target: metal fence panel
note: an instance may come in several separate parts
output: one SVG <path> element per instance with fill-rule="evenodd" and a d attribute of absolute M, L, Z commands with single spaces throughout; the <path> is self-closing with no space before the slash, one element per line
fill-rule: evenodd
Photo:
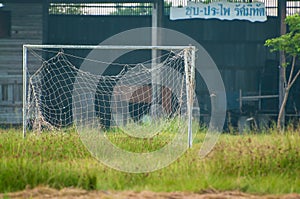
<path fill-rule="evenodd" d="M 152 15 L 152 0 L 145 1 L 141 2 L 137 1 L 134 3 L 130 1 L 123 1 L 119 0 L 118 3 L 109 3 L 106 1 L 99 0 L 92 3 L 78 3 L 78 0 L 67 1 L 69 2 L 67 3 L 64 2 L 66 1 L 52 0 L 49 6 L 49 14 L 56 15 L 104 15 L 115 16 L 113 15 L 122 16 L 133 16 Z M 267 15 L 270 16 L 278 16 L 278 0 L 256 0 L 259 2 L 264 2 L 266 7 Z M 186 6 L 188 1 L 189 0 L 165 0 L 164 6 L 164 11 L 165 15 L 169 15 L 170 7 L 175 6 Z M 300 1 L 287 1 L 287 14 L 290 15 L 297 13 L 300 13 Z M 254 2 L 251 0 L 228 0 L 228 2 L 233 2 L 237 3 L 241 2 Z M 202 2 L 206 3 L 216 1 L 214 0 L 203 0 L 197 2 Z"/>

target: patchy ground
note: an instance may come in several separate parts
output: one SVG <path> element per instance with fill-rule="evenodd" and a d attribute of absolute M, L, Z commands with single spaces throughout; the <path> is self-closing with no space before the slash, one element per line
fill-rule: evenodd
<path fill-rule="evenodd" d="M 154 192 L 146 191 L 139 192 L 129 191 L 123 191 L 119 192 L 115 191 L 88 191 L 79 189 L 71 188 L 65 188 L 61 190 L 58 190 L 46 187 L 39 187 L 32 189 L 27 189 L 22 191 L 11 193 L 4 194 L 0 194 L 0 198 L 25 199 L 23 198 L 41 199 L 39 198 L 52 199 L 88 199 L 94 199 L 98 198 L 103 199 L 182 199 L 180 198 L 189 199 L 244 199 L 248 198 L 253 199 L 280 199 L 278 198 L 287 199 L 300 199 L 300 194 L 274 195 L 262 195 L 264 196 L 257 195 L 253 195 L 239 192 L 231 191 L 226 192 L 208 191 L 201 193 L 195 193 L 173 192 L 169 193 L 163 192 L 158 193 Z"/>

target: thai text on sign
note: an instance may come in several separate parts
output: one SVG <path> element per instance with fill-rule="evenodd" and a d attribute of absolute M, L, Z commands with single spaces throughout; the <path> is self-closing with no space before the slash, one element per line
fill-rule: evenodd
<path fill-rule="evenodd" d="M 266 10 L 264 3 L 257 2 L 251 3 L 242 3 L 220 2 L 213 2 L 208 4 L 202 3 L 188 2 L 187 6 L 183 7 L 171 7 L 170 14 L 170 19 L 173 20 L 186 19 L 201 18 L 206 19 L 210 19 L 214 18 L 224 20 L 232 20 L 236 19 L 241 20 L 247 20 L 253 22 L 257 21 L 262 22 L 267 21 Z"/>

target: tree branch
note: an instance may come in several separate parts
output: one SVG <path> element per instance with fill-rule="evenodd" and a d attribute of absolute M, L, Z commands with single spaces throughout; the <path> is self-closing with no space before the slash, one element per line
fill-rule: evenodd
<path fill-rule="evenodd" d="M 297 56 L 293 55 L 292 62 L 291 70 L 290 73 L 288 83 L 289 86 L 292 80 L 293 72 L 294 72 L 295 64 L 296 57 Z"/>
<path fill-rule="evenodd" d="M 295 75 L 292 81 L 289 86 L 290 88 L 292 86 L 300 74 L 300 70 L 299 69 L 296 75 Z"/>

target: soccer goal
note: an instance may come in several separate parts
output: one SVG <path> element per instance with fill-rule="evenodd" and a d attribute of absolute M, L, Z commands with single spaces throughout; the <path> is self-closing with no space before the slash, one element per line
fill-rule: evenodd
<path fill-rule="evenodd" d="M 145 138 L 157 135 L 161 132 L 171 130 L 166 128 L 170 126 L 174 129 L 186 131 L 188 137 L 188 146 L 192 146 L 192 127 L 194 122 L 199 120 L 199 112 L 195 111 L 200 109 L 195 94 L 195 46 L 124 46 L 56 45 L 23 45 L 23 128 L 24 138 L 27 131 L 38 131 L 58 129 L 73 125 L 80 128 L 87 126 L 99 129 L 99 132 L 119 128 L 130 136 Z M 151 57 L 153 50 L 158 52 L 156 57 Z"/>

